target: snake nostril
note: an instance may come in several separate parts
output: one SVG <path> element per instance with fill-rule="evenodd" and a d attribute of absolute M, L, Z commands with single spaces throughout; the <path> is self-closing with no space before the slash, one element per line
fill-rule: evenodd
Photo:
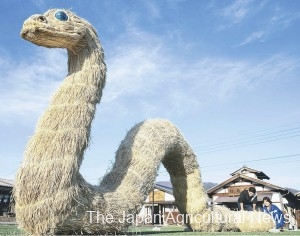
<path fill-rule="evenodd" d="M 41 15 L 37 17 L 37 20 L 41 22 L 45 22 L 46 23 L 47 22 L 46 17 L 45 17 Z"/>

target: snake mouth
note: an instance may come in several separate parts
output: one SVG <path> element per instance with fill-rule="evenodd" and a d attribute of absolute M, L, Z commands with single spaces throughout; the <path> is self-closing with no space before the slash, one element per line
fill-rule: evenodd
<path fill-rule="evenodd" d="M 25 24 L 21 30 L 20 35 L 22 38 L 31 42 L 34 43 L 37 41 L 39 41 L 39 39 L 45 37 L 42 35 L 46 35 L 48 30 L 43 27 L 41 27 L 37 24 Z"/>
<path fill-rule="evenodd" d="M 36 25 L 32 26 L 33 25 L 25 25 L 22 29 L 20 35 L 22 38 L 32 43 L 37 45 L 46 47 L 51 48 L 57 47 L 57 42 L 62 42 L 66 41 L 64 38 L 60 37 L 60 36 L 59 32 L 54 32 L 48 29 L 43 28 Z"/>
<path fill-rule="evenodd" d="M 39 30 L 35 29 L 36 30 L 28 29 L 22 29 L 21 33 L 21 37 L 26 40 L 30 41 L 35 38 L 36 38 L 38 33 L 39 33 Z"/>
<path fill-rule="evenodd" d="M 50 48 L 55 48 L 56 46 L 55 41 L 56 37 L 52 37 L 48 35 L 48 31 L 37 27 L 30 28 L 29 26 L 27 29 L 27 27 L 22 29 L 20 34 L 22 38 L 30 42 L 39 46 L 42 46 Z"/>

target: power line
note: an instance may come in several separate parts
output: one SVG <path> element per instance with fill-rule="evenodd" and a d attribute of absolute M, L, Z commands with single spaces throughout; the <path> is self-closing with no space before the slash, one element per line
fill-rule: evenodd
<path fill-rule="evenodd" d="M 197 152 L 199 154 L 208 153 L 226 150 L 230 149 L 234 149 L 249 146 L 276 141 L 288 139 L 300 136 L 300 134 L 298 134 L 300 131 L 291 132 L 284 134 L 274 135 L 270 137 L 266 138 L 259 138 L 257 139 L 256 137 L 270 136 L 272 134 L 280 133 L 295 130 L 300 129 L 300 127 L 290 129 L 278 131 L 250 138 L 253 141 L 243 141 L 225 145 L 221 145 L 218 147 L 219 146 L 208 148 L 204 148 L 204 150 Z M 95 161 L 96 162 L 85 162 L 82 164 L 82 168 L 88 168 L 105 167 L 109 168 L 112 166 L 113 162 L 107 163 L 109 164 L 104 164 L 103 162 L 99 162 Z M 297 135 L 288 136 L 286 137 L 282 137 L 281 136 L 294 134 L 295 132 Z M 217 144 L 212 144 L 212 145 L 208 145 L 202 147 L 214 146 L 213 145 L 219 145 Z M 281 137 L 282 138 L 275 138 L 277 137 Z M 223 142 L 221 143 L 225 143 L 227 142 Z M 200 149 L 196 149 L 194 150 L 198 150 Z"/>
<path fill-rule="evenodd" d="M 17 173 L 15 172 L 19 169 L 17 168 L 14 169 L 8 173 L 3 175 L 2 176 L 1 178 L 5 179 L 6 177 L 15 173 Z"/>
<path fill-rule="evenodd" d="M 204 173 L 208 172 L 219 171 L 233 169 L 230 167 L 225 168 L 211 169 L 206 170 L 208 169 L 201 170 L 201 172 L 206 172 Z M 290 163 L 288 162 L 280 161 L 282 162 L 272 162 L 267 164 L 270 165 L 282 164 L 281 165 L 284 163 Z M 293 160 L 293 162 L 297 162 L 300 161 L 300 160 Z"/>
<path fill-rule="evenodd" d="M 251 138 L 238 139 L 234 139 L 230 141 L 225 141 L 213 144 L 206 145 L 202 145 L 201 148 L 207 149 L 211 147 L 218 146 L 223 146 L 223 144 L 225 144 L 232 142 L 237 143 L 241 143 L 248 142 L 254 139 L 254 140 L 260 137 L 269 136 L 271 135 L 271 139 L 273 137 L 277 137 L 289 134 L 298 133 L 300 131 L 300 127 L 298 127 L 294 128 L 285 130 L 278 131 L 265 134 L 255 136 L 249 137 Z M 298 131 L 285 133 L 285 134 L 276 135 L 274 136 L 273 134 L 283 133 L 284 132 L 291 131 L 294 130 L 298 130 Z M 264 138 L 261 139 L 267 139 L 268 137 Z M 242 141 L 244 140 L 250 140 L 248 141 Z M 232 143 L 231 145 L 233 145 Z M 226 146 L 228 145 L 224 145 Z"/>
<path fill-rule="evenodd" d="M 201 168 L 201 173 L 213 172 L 216 171 L 231 170 L 232 170 L 232 167 L 225 167 L 225 168 L 209 169 L 204 169 L 202 170 Z M 281 165 L 284 163 L 289 163 L 287 162 L 275 162 L 273 163 L 267 163 L 270 165 L 282 164 Z M 163 171 L 158 173 L 159 175 L 163 174 L 164 175 L 168 175 L 168 172 L 167 171 Z M 293 162 L 299 162 L 300 160 L 293 160 Z"/>
<path fill-rule="evenodd" d="M 92 163 L 82 164 L 81 168 L 97 168 L 95 167 L 99 168 L 110 167 L 111 165 L 112 164 L 107 164 L 107 165 L 102 163 L 101 165 L 100 162 L 99 163 L 95 163 L 91 164 Z"/>
<path fill-rule="evenodd" d="M 281 156 L 265 158 L 262 158 L 245 161 L 232 162 L 220 164 L 217 164 L 205 166 L 200 167 L 201 171 L 204 168 L 212 167 L 223 166 L 235 164 L 242 164 L 254 162 L 263 161 L 278 159 L 282 159 L 284 158 L 300 156 L 300 152 L 299 154 L 294 154 Z M 158 174 L 165 173 L 167 173 L 167 171 L 160 171 L 162 172 L 158 172 Z M 297 159 L 296 161 L 298 161 Z"/>
<path fill-rule="evenodd" d="M 276 131 L 269 133 L 259 135 L 248 138 L 242 139 L 235 139 L 231 141 L 233 141 L 237 141 L 241 140 L 240 142 L 236 142 L 231 144 L 223 145 L 219 145 L 221 144 L 225 144 L 229 142 L 231 142 L 229 141 L 225 141 L 213 144 L 201 146 L 201 149 L 202 150 L 196 153 L 200 154 L 214 152 L 225 150 L 238 148 L 255 145 L 263 143 L 273 142 L 274 141 L 287 139 L 300 136 L 300 134 L 281 138 L 275 139 L 274 138 L 292 134 L 296 133 L 297 134 L 300 132 L 300 127 L 295 127 L 293 128 Z M 81 167 L 82 169 L 95 168 L 100 168 L 102 167 L 111 168 L 114 163 L 115 162 L 111 161 L 107 164 L 104 164 L 104 163 L 100 161 L 96 161 L 92 162 L 84 161 Z M 276 135 L 272 135 L 273 134 L 284 133 L 282 132 L 287 132 L 289 133 Z M 260 137 L 269 136 L 271 135 L 272 136 L 268 138 L 258 138 Z M 279 126 L 281 127 L 290 126 L 288 125 L 282 125 L 284 126 Z M 292 131 L 295 130 L 299 130 L 294 132 L 289 132 L 287 131 Z M 199 150 L 200 148 L 196 148 L 193 150 Z M 259 131 L 255 133 L 260 133 L 263 131 Z M 256 142 L 254 141 L 258 141 L 261 140 L 261 142 Z M 242 141 L 244 140 L 250 140 L 248 141 Z M 212 147 L 212 146 L 216 146 L 217 147 Z M 295 123 L 298 124 L 300 123 Z M 269 130 L 271 129 L 266 129 Z M 251 142 L 252 139 L 252 144 Z"/>
<path fill-rule="evenodd" d="M 212 142 L 217 144 L 221 142 L 221 143 L 235 141 L 235 140 L 248 139 L 246 138 L 242 138 L 240 137 L 247 136 L 257 137 L 266 135 L 276 133 L 288 131 L 298 129 L 300 128 L 298 125 L 300 124 L 300 122 L 296 122 L 294 123 L 283 125 L 277 126 L 277 128 L 270 128 L 258 131 L 245 133 L 240 135 L 231 137 L 227 137 L 220 139 L 216 139 L 208 141 L 208 142 Z M 297 125 L 297 126 L 298 127 L 285 130 L 281 130 L 277 131 L 279 127 L 280 128 L 283 127 L 287 127 L 298 124 Z M 259 134 L 263 133 L 267 131 L 273 131 L 271 130 L 275 130 L 275 132 L 273 132 L 261 135 L 256 135 L 254 134 Z M 210 146 L 210 144 L 209 144 L 205 146 Z M 228 141 L 224 141 L 224 139 L 226 140 Z M 214 145 L 213 143 L 212 145 Z"/>
<path fill-rule="evenodd" d="M 200 167 L 201 169 L 203 168 L 219 166 L 222 166 L 234 164 L 247 163 L 262 161 L 269 160 L 280 159 L 290 157 L 300 156 L 300 154 L 291 154 L 293 155 L 288 155 L 275 157 L 265 158 L 256 159 L 247 161 L 241 161 L 228 163 L 222 164 L 217 164 L 211 165 Z"/>
<path fill-rule="evenodd" d="M 255 142 L 247 144 L 242 145 L 234 144 L 237 146 L 231 145 L 229 145 L 234 147 L 225 147 L 224 145 L 224 148 L 220 147 L 221 148 L 216 148 L 213 150 L 202 151 L 198 152 L 200 154 L 214 152 L 226 150 L 239 148 L 244 147 L 251 146 L 259 144 L 271 142 L 275 141 L 288 139 L 296 137 L 299 137 L 300 135 L 299 133 L 299 135 L 295 135 L 281 138 L 272 139 L 264 141 L 259 142 Z M 197 150 L 196 148 L 195 150 Z M 198 149 L 199 151 L 199 148 Z"/>

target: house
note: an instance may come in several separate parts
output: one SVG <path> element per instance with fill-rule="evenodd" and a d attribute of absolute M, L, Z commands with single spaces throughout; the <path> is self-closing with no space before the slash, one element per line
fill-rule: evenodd
<path fill-rule="evenodd" d="M 11 197 L 13 186 L 13 181 L 4 179 L 0 179 L 0 216 L 7 216 L 8 212 L 10 212 L 10 207 Z"/>
<path fill-rule="evenodd" d="M 266 182 L 270 179 L 264 172 L 253 169 L 246 166 L 245 165 L 232 173 L 230 178 L 219 184 L 211 183 L 204 183 L 204 187 L 207 192 L 209 204 L 221 205 L 233 210 L 237 210 L 237 203 L 240 192 L 252 186 L 256 188 L 258 197 L 257 210 L 261 210 L 263 197 L 268 196 L 272 201 L 276 205 L 284 212 L 289 223 L 287 226 L 291 229 L 297 229 L 297 226 L 300 226 L 300 191 L 289 188 L 282 187 Z M 147 198 L 138 216 L 139 224 L 183 224 L 185 219 L 180 219 L 180 213 L 175 204 L 173 193 L 172 183 L 165 181 L 155 183 L 153 190 Z"/>
<path fill-rule="evenodd" d="M 208 190 L 207 193 L 210 198 L 211 204 L 221 205 L 226 207 L 232 210 L 237 210 L 237 204 L 238 198 L 241 192 L 245 189 L 249 189 L 249 187 L 255 187 L 257 193 L 257 197 L 258 201 L 256 210 L 261 210 L 263 202 L 263 197 L 269 197 L 273 203 L 275 205 L 285 213 L 285 217 L 289 219 L 288 221 L 289 223 L 288 227 L 291 229 L 296 229 L 298 224 L 296 215 L 300 213 L 296 211 L 300 209 L 300 202 L 296 195 L 295 195 L 297 191 L 292 189 L 278 186 L 265 181 L 270 179 L 264 172 L 253 169 L 246 166 L 244 166 L 230 174 L 233 176 L 228 179 Z"/>
<path fill-rule="evenodd" d="M 155 183 L 153 191 L 149 195 L 146 199 L 142 208 L 138 216 L 137 222 L 140 224 L 169 224 L 167 225 L 176 224 L 183 224 L 185 219 L 183 219 L 175 204 L 175 199 L 173 195 L 173 189 L 172 185 L 170 181 L 161 181 Z M 205 190 L 209 189 L 216 185 L 216 183 L 206 182 L 205 181 L 204 186 Z"/>

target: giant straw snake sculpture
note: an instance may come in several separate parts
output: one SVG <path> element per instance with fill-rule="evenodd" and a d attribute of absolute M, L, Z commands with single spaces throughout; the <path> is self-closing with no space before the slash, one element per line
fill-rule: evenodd
<path fill-rule="evenodd" d="M 96 234 L 117 233 L 126 231 L 130 223 L 121 219 L 125 216 L 139 213 L 145 199 L 153 188 L 154 183 L 159 165 L 163 163 L 169 174 L 171 179 L 176 204 L 181 213 L 189 216 L 188 228 L 198 231 L 265 231 L 272 227 L 272 223 L 266 223 L 256 222 L 257 216 L 263 213 L 255 213 L 254 222 L 250 222 L 248 213 L 243 213 L 244 221 L 236 222 L 240 213 L 234 213 L 223 207 L 214 206 L 210 207 L 207 202 L 207 196 L 203 187 L 196 156 L 184 138 L 173 124 L 165 120 L 147 120 L 136 125 L 128 132 L 117 151 L 115 161 L 111 171 L 105 176 L 99 186 L 93 186 L 86 182 L 79 172 L 85 150 L 89 144 L 91 125 L 97 105 L 101 99 L 106 77 L 106 66 L 104 62 L 104 53 L 95 29 L 85 20 L 67 10 L 53 9 L 42 15 L 34 15 L 25 20 L 21 33 L 23 38 L 37 45 L 52 48 L 66 48 L 68 53 L 68 74 L 50 102 L 49 106 L 40 119 L 33 135 L 27 145 L 22 164 L 18 171 L 15 184 L 14 195 L 16 203 L 16 217 L 21 228 L 26 232 L 32 234 Z M 103 215 L 110 215 L 113 219 L 108 222 L 91 220 L 90 214 L 91 210 Z M 219 218 L 213 218 L 212 214 L 218 214 Z"/>

